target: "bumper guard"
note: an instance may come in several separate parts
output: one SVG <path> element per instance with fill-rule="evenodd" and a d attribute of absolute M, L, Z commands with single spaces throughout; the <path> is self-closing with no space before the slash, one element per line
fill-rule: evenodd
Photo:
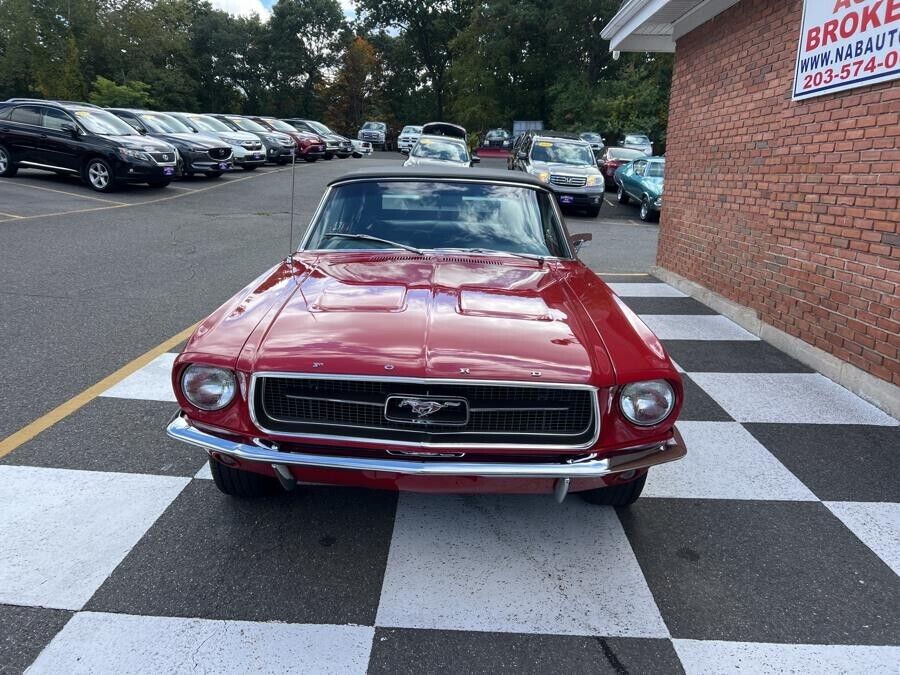
<path fill-rule="evenodd" d="M 645 468 L 677 460 L 686 455 L 686 448 L 678 431 L 674 430 L 674 437 L 664 444 L 628 449 L 612 457 L 597 459 L 595 454 L 589 454 L 581 458 L 558 463 L 512 463 L 433 460 L 423 461 L 411 460 L 321 455 L 279 451 L 274 443 L 270 448 L 262 440 L 254 439 L 258 444 L 252 445 L 225 439 L 192 426 L 182 414 L 178 414 L 168 425 L 167 434 L 174 439 L 243 461 L 280 465 L 381 472 L 421 476 L 471 476 L 491 478 L 535 478 L 568 479 L 596 478 Z"/>

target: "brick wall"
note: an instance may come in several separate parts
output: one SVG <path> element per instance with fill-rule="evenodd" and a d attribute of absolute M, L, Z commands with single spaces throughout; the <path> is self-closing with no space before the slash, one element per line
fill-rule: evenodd
<path fill-rule="evenodd" d="M 759 312 L 762 320 L 882 379 L 900 384 L 900 81 L 865 87 L 800 102 L 791 102 L 792 81 L 801 22 L 802 0 L 744 0 L 678 41 L 669 120 L 665 196 L 657 264 Z"/>

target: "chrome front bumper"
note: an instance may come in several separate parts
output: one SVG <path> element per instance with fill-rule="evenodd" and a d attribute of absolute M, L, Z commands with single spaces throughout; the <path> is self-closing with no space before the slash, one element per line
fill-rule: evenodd
<path fill-rule="evenodd" d="M 276 470 L 284 466 L 299 466 L 303 467 L 392 473 L 419 476 L 463 476 L 493 478 L 539 478 L 562 479 L 601 478 L 609 475 L 642 469 L 677 460 L 685 456 L 686 449 L 679 433 L 675 430 L 674 438 L 664 444 L 647 447 L 635 448 L 613 457 L 598 460 L 593 453 L 579 459 L 556 463 L 514 463 L 451 461 L 437 459 L 429 461 L 321 455 L 278 451 L 277 446 L 253 445 L 227 440 L 192 426 L 180 413 L 168 425 L 167 434 L 174 439 L 243 461 L 273 465 Z"/>

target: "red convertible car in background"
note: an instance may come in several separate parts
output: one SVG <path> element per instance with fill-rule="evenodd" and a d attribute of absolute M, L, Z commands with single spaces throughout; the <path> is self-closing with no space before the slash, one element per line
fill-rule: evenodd
<path fill-rule="evenodd" d="M 502 171 L 403 168 L 351 174 L 331 182 L 297 251 L 246 287 L 202 322 L 174 364 L 172 379 L 181 412 L 168 426 L 170 436 L 208 450 L 214 483 L 227 494 L 246 498 L 307 483 L 437 492 L 553 493 L 559 502 L 572 490 L 594 503 L 620 506 L 632 503 L 642 491 L 649 467 L 681 458 L 687 452 L 674 425 L 684 397 L 681 379 L 658 339 L 576 255 L 590 235 L 568 235 L 552 193 L 534 177 Z"/>
<path fill-rule="evenodd" d="M 643 159 L 647 156 L 643 151 L 633 149 L 617 147 L 609 147 L 604 150 L 598 159 L 598 165 L 604 177 L 605 187 L 608 189 L 616 189 L 617 186 L 614 177 L 616 171 L 619 167 L 638 159 Z"/>

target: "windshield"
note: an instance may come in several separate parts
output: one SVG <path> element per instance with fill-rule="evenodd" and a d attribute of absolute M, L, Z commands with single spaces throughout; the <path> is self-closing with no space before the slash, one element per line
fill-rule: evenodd
<path fill-rule="evenodd" d="M 383 123 L 377 122 L 367 122 L 363 125 L 362 129 L 367 130 L 373 130 L 380 131 L 384 130 L 387 126 Z"/>
<path fill-rule="evenodd" d="M 200 130 L 219 133 L 232 131 L 227 125 L 216 119 L 208 116 L 200 115 L 192 115 L 188 117 L 190 123 Z"/>
<path fill-rule="evenodd" d="M 315 121 L 307 121 L 307 124 L 314 129 L 317 133 L 324 134 L 332 134 L 333 132 L 327 127 L 325 125 Z"/>
<path fill-rule="evenodd" d="M 150 130 L 157 133 L 192 133 L 191 129 L 181 121 L 173 117 L 159 113 L 143 113 L 138 116 L 141 122 Z"/>
<path fill-rule="evenodd" d="M 467 148 L 464 143 L 441 139 L 421 138 L 413 150 L 412 155 L 414 157 L 462 162 L 468 163 L 470 161 Z"/>
<path fill-rule="evenodd" d="M 422 126 L 405 126 L 401 133 L 404 134 L 421 134 L 422 130 Z"/>
<path fill-rule="evenodd" d="M 647 166 L 645 174 L 645 177 L 652 178 L 663 178 L 665 165 L 663 162 L 650 162 Z"/>
<path fill-rule="evenodd" d="M 374 181 L 350 183 L 333 188 L 318 219 L 313 225 L 305 247 L 310 250 L 327 249 L 362 249 L 391 248 L 389 244 L 329 236 L 325 233 L 357 234 L 375 237 L 424 250 L 447 249 L 485 249 L 512 253 L 562 257 L 566 255 L 562 230 L 552 205 L 551 198 L 545 191 L 530 188 L 465 182 Z"/>
<path fill-rule="evenodd" d="M 596 142 L 598 143 L 602 141 L 602 137 L 598 134 L 587 132 L 589 133 L 583 133 L 579 136 L 584 140 L 590 142 Z"/>
<path fill-rule="evenodd" d="M 101 135 L 137 135 L 136 130 L 121 119 L 113 114 L 102 110 L 75 110 L 74 114 L 80 124 L 91 133 Z"/>
<path fill-rule="evenodd" d="M 499 138 L 504 139 L 508 138 L 508 133 L 504 130 L 490 130 L 485 136 L 492 139 Z"/>
<path fill-rule="evenodd" d="M 593 152 L 589 146 L 583 143 L 577 143 L 553 141 L 537 141 L 532 148 L 531 159 L 536 162 L 558 163 L 581 166 L 595 164 Z"/>
<path fill-rule="evenodd" d="M 297 130 L 289 124 L 277 119 L 268 119 L 268 117 L 265 121 L 276 130 L 293 133 L 296 133 Z"/>
<path fill-rule="evenodd" d="M 263 132 L 267 131 L 263 126 L 251 120 L 244 118 L 236 117 L 234 118 L 228 118 L 230 122 L 239 128 L 245 131 L 256 132 Z"/>
<path fill-rule="evenodd" d="M 644 145 L 649 144 L 649 140 L 646 136 L 640 135 L 627 135 L 625 139 L 625 143 L 632 144 L 640 144 Z"/>
<path fill-rule="evenodd" d="M 612 148 L 609 152 L 609 156 L 611 159 L 626 160 L 632 160 L 644 157 L 644 153 L 634 150 L 622 148 Z"/>

